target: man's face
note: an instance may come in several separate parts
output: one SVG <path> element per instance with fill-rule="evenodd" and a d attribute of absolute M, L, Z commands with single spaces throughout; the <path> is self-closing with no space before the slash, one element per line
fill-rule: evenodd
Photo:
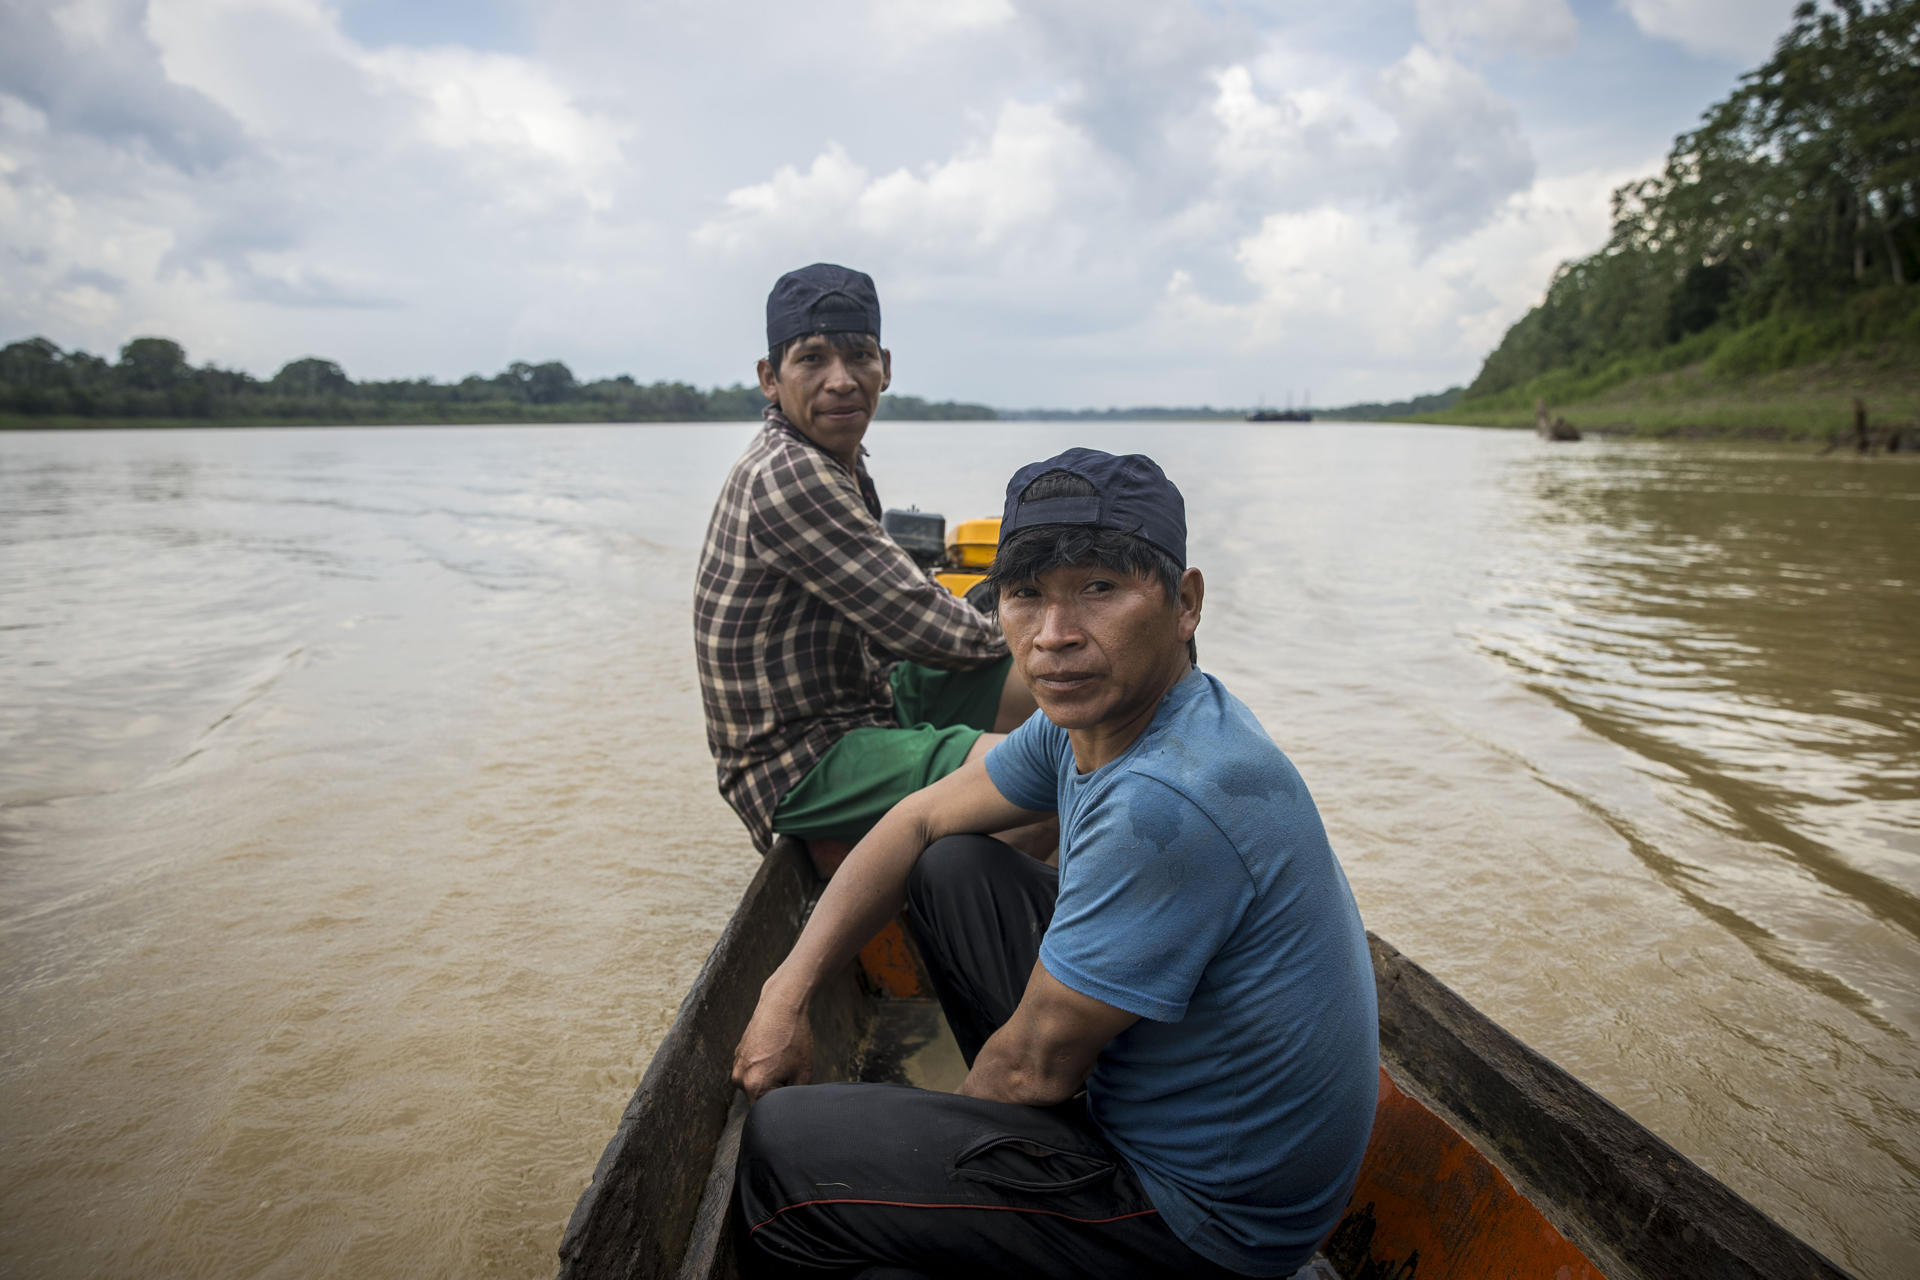
<path fill-rule="evenodd" d="M 787 349 L 777 374 L 769 360 L 761 359 L 758 368 L 760 387 L 769 400 L 776 401 L 789 421 L 805 436 L 852 467 L 881 394 L 890 383 L 890 354 L 871 336 L 863 335 L 848 343 L 850 350 L 838 350 L 825 335 L 811 335 Z"/>
<path fill-rule="evenodd" d="M 1143 727 L 1162 696 L 1188 669 L 1187 645 L 1198 624 L 1203 586 L 1198 570 L 1185 570 L 1176 601 L 1170 602 L 1157 576 L 1138 576 L 1096 566 L 1065 566 L 1042 573 L 1035 580 L 1011 585 L 1001 593 L 997 613 L 1015 662 L 1039 706 L 1052 722 L 1070 731 Z"/>

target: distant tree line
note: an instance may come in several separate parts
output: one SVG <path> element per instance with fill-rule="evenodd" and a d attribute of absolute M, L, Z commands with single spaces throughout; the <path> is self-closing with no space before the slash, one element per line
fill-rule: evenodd
<path fill-rule="evenodd" d="M 1828 9 L 1804 2 L 1768 62 L 1741 77 L 1737 90 L 1707 111 L 1699 128 L 1677 138 L 1662 173 L 1614 191 L 1610 240 L 1595 254 L 1560 266 L 1543 301 L 1510 329 L 1467 390 L 1467 401 L 1491 404 L 1556 393 L 1593 394 L 1610 382 L 1698 363 L 1727 378 L 1786 367 L 1863 344 L 1920 341 L 1920 0 L 1833 0 Z"/>
<path fill-rule="evenodd" d="M 1199 407 L 1163 407 L 1157 406 L 1111 407 L 1103 409 L 1051 409 L 1037 408 L 1000 410 L 998 416 L 1017 421 L 1049 421 L 1194 420 L 1218 419 L 1241 420 L 1246 410 L 1203 405 Z"/>
<path fill-rule="evenodd" d="M 311 357 L 293 360 L 267 380 L 209 365 L 192 368 L 181 345 L 163 337 L 139 337 L 122 347 L 117 364 L 80 350 L 68 352 L 38 336 L 0 348 L 0 413 L 33 420 L 61 419 L 202 421 L 233 424 L 327 423 L 748 421 L 757 418 L 765 401 L 758 388 L 742 385 L 704 390 L 679 382 L 638 383 L 628 375 L 582 383 L 563 362 L 516 363 L 490 378 L 473 375 L 452 384 L 425 379 L 355 382 L 333 361 Z M 878 416 L 893 419 L 984 419 L 996 416 L 988 406 L 884 395 Z"/>
<path fill-rule="evenodd" d="M 1315 417 L 1321 419 L 1365 421 L 1389 421 L 1414 415 L 1445 410 L 1459 402 L 1465 393 L 1465 387 L 1455 386 L 1441 392 L 1418 395 L 1406 400 L 1391 402 L 1364 402 L 1336 408 L 1313 410 Z"/>

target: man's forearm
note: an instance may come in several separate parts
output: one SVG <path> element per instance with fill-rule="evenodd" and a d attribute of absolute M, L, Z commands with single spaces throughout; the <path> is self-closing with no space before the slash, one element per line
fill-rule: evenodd
<path fill-rule="evenodd" d="M 957 1092 L 965 1096 L 1032 1106 L 1047 1106 L 1066 1101 L 1081 1087 L 1087 1074 L 1085 1068 L 1064 1059 L 1051 1062 L 1033 1051 L 1036 1046 L 1014 1043 L 1004 1028 L 983 1045 L 973 1065 Z"/>
<path fill-rule="evenodd" d="M 1084 1085 L 1101 1051 L 1117 1035 L 1139 1020 L 1138 1015 L 1075 991 L 1056 980 L 1043 962 L 1036 961 L 1021 1001 L 1009 1019 L 986 1040 L 959 1092 L 968 1096 L 1035 1106 L 1053 1105 L 1067 1100 Z"/>
<path fill-rule="evenodd" d="M 853 959 L 863 945 L 903 908 L 908 875 L 929 841 L 919 806 L 904 802 L 888 812 L 856 846 L 834 874 L 790 953 L 763 986 L 763 999 L 775 999 L 794 1007 L 805 1007 L 815 991 Z"/>
<path fill-rule="evenodd" d="M 831 880 L 790 954 L 764 983 L 760 1000 L 735 1052 L 734 1079 L 756 1100 L 769 1089 L 807 1081 L 810 1075 L 811 1040 L 807 1017 L 813 994 L 844 969 L 866 942 L 902 909 L 908 877 L 921 854 L 936 837 L 958 830 L 997 830 L 1034 816 L 1008 803 L 997 791 L 981 761 L 969 760 L 953 773 L 895 805 L 856 846 Z"/>

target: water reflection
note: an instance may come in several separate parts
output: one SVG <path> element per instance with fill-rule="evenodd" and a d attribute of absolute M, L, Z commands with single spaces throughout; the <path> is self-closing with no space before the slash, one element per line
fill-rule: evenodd
<path fill-rule="evenodd" d="M 1911 641 L 1920 631 L 1912 552 L 1917 507 L 1912 466 L 1819 462 L 1787 453 L 1681 450 L 1641 446 L 1517 460 L 1506 477 L 1520 554 L 1491 582 L 1473 641 L 1591 729 L 1647 762 L 1673 808 L 1757 857 L 1689 859 L 1635 838 L 1625 822 L 1616 823 L 1650 869 L 1704 913 L 1744 939 L 1770 964 L 1872 1018 L 1892 1017 L 1912 1035 L 1920 1022 L 1906 979 L 1866 965 L 1812 962 L 1834 913 L 1920 937 L 1920 664 Z M 1815 928 L 1801 903 L 1826 898 Z"/>

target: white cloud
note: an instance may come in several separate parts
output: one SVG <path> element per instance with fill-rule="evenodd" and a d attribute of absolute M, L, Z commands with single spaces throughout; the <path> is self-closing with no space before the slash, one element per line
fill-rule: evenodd
<path fill-rule="evenodd" d="M 1082 208 L 1113 191 L 1086 136 L 1068 125 L 1048 106 L 1011 103 L 1002 110 L 990 139 L 916 175 L 902 169 L 886 175 L 861 194 L 856 214 L 859 225 L 877 235 L 916 242 L 927 246 L 964 245 L 980 251 L 998 247 L 1023 230 L 1045 229 L 1069 201 Z"/>
<path fill-rule="evenodd" d="M 767 181 L 734 189 L 724 195 L 725 212 L 695 227 L 692 237 L 697 245 L 734 254 L 762 244 L 769 238 L 802 238 L 843 223 L 870 181 L 867 171 L 853 160 L 838 143 L 829 143 L 804 172 L 793 166 L 783 166 Z"/>
<path fill-rule="evenodd" d="M 371 98 L 356 63 L 358 50 L 339 30 L 335 16 L 310 0 L 149 0 L 145 26 L 160 54 L 160 63 L 170 82 L 191 89 L 221 106 L 256 138 L 271 138 L 282 145 L 336 139 L 348 130 L 360 130 L 362 139 L 383 138 L 392 125 L 391 114 Z"/>
<path fill-rule="evenodd" d="M 1473 232 L 1513 193 L 1527 189 L 1535 166 L 1517 111 L 1478 74 L 1446 55 L 1417 44 L 1396 62 L 1357 83 L 1345 67 L 1316 67 L 1301 60 L 1269 54 L 1249 65 L 1235 64 L 1214 74 L 1212 161 L 1214 190 L 1222 198 L 1236 203 L 1249 223 L 1269 214 L 1326 205 L 1365 210 L 1384 204 L 1397 210 L 1421 253 Z"/>
<path fill-rule="evenodd" d="M 1223 176 L 1238 180 L 1280 172 L 1282 182 L 1291 178 L 1296 167 L 1305 159 L 1303 110 L 1292 99 L 1264 100 L 1255 93 L 1251 72 L 1243 65 L 1233 65 L 1216 74 L 1217 93 L 1210 110 L 1220 126 L 1220 136 L 1214 148 L 1214 158 Z"/>
<path fill-rule="evenodd" d="M 580 110 L 547 70 L 523 58 L 458 48 L 364 50 L 342 34 L 336 14 L 312 0 L 153 0 L 149 24 L 170 79 L 219 103 L 258 136 L 270 138 L 285 158 L 318 151 L 351 165 L 358 154 L 393 156 L 414 147 L 443 153 L 492 186 L 502 200 L 526 209 L 546 209 L 556 197 L 576 197 L 599 209 L 610 203 L 606 180 L 621 160 L 621 130 Z"/>
<path fill-rule="evenodd" d="M 1237 243 L 1236 258 L 1255 293 L 1241 302 L 1210 299 L 1177 272 L 1131 344 L 1141 349 L 1219 349 L 1239 357 L 1234 364 L 1261 371 L 1265 385 L 1237 378 L 1235 391 L 1216 402 L 1242 403 L 1286 389 L 1318 386 L 1321 404 L 1360 398 L 1347 387 L 1374 385 L 1383 397 L 1439 388 L 1449 379 L 1467 377 L 1516 317 L 1538 301 L 1555 265 L 1591 252 L 1605 237 L 1610 189 L 1643 170 L 1585 171 L 1541 180 L 1503 200 L 1485 227 L 1425 257 L 1386 211 L 1326 206 L 1269 216 Z"/>
<path fill-rule="evenodd" d="M 1183 144 L 1189 120 L 1206 116 L 1214 91 L 1212 72 L 1244 59 L 1257 40 L 1235 7 L 1156 0 L 1022 0 L 1020 32 L 1048 81 L 1058 87 L 1064 117 L 1080 128 L 1101 150 L 1124 160 L 1139 179 L 1143 196 L 1174 195 L 1206 175 L 1191 164 Z"/>
<path fill-rule="evenodd" d="M 1248 329 L 1243 341 L 1257 342 L 1268 328 L 1310 311 L 1337 315 L 1350 309 L 1346 285 L 1356 277 L 1378 282 L 1378 273 L 1366 267 L 1374 241 L 1391 232 L 1366 216 L 1332 208 L 1321 208 L 1294 214 L 1276 214 L 1265 219 L 1257 232 L 1241 241 L 1237 255 L 1249 280 L 1260 290 L 1259 305 L 1250 310 L 1262 323 Z"/>
<path fill-rule="evenodd" d="M 359 64 L 377 80 L 413 95 L 423 107 L 413 119 L 421 139 L 435 146 L 464 153 L 501 183 L 501 191 L 522 199 L 532 194 L 525 170 L 529 163 L 562 179 L 598 210 L 612 203 L 608 182 L 622 162 L 622 130 L 575 107 L 566 91 L 545 70 L 520 58 L 451 48 L 421 50 L 397 49 L 363 57 Z"/>
<path fill-rule="evenodd" d="M 1751 66 L 1764 61 L 1787 28 L 1793 11 L 1801 0 L 1617 0 L 1641 30 L 1651 36 L 1673 41 L 1695 53 Z"/>
<path fill-rule="evenodd" d="M 1541 56 L 1569 53 L 1578 38 L 1578 23 L 1566 0 L 1415 0 L 1416 19 L 1424 41 L 1437 48 L 1469 55 L 1485 50 L 1496 53 L 1510 52 Z"/>
<path fill-rule="evenodd" d="M 989 137 L 969 143 L 956 155 L 915 172 L 901 168 L 874 179 L 836 143 L 817 155 L 805 171 L 785 165 L 768 180 L 727 192 L 724 212 L 693 231 L 695 244 L 727 252 L 822 235 L 837 227 L 852 229 L 882 245 L 915 249 L 938 259 L 970 259 L 989 252 L 1024 252 L 1023 235 L 1051 240 L 1067 202 L 1081 206 L 1114 188 L 1088 140 L 1047 105 L 1009 103 L 1003 108 Z"/>
<path fill-rule="evenodd" d="M 1392 197 L 1402 205 L 1423 249 L 1430 249 L 1477 229 L 1503 200 L 1531 184 L 1535 166 L 1514 106 L 1491 91 L 1480 76 L 1448 58 L 1417 45 L 1380 76 L 1380 100 L 1399 128 L 1392 149 L 1395 160 Z"/>
<path fill-rule="evenodd" d="M 39 114 L 53 131 L 74 133 L 133 151 L 184 172 L 210 173 L 246 154 L 248 149 L 237 121 L 203 96 L 169 81 L 156 64 L 155 49 L 144 28 L 139 0 L 96 0 L 52 6 L 29 0 L 0 0 L 0 88 Z"/>
<path fill-rule="evenodd" d="M 871 21 L 886 44 L 896 52 L 966 34 L 988 31 L 1005 26 L 1015 20 L 1016 12 L 1010 0 L 870 0 Z"/>
<path fill-rule="evenodd" d="M 1213 75 L 1216 92 L 1210 106 L 1214 134 L 1211 146 L 1214 180 L 1223 195 L 1240 201 L 1251 216 L 1332 199 L 1376 200 L 1388 184 L 1385 176 L 1397 125 L 1381 106 L 1374 86 L 1351 83 L 1343 68 L 1332 71 L 1270 52 L 1249 65 L 1234 64 Z"/>

